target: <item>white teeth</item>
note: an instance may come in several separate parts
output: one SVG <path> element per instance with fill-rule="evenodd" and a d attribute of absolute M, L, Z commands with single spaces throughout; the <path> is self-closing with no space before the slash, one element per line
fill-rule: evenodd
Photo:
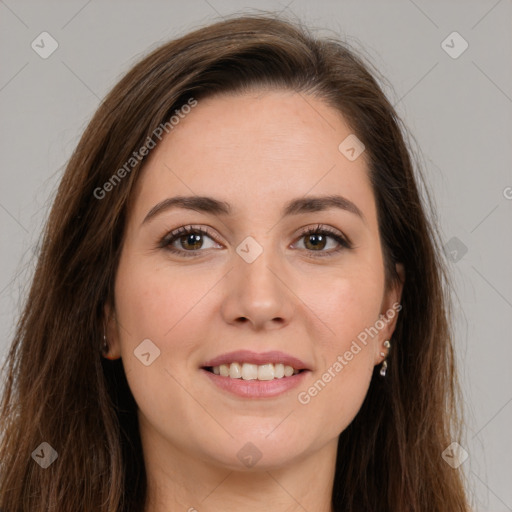
<path fill-rule="evenodd" d="M 272 364 L 266 364 L 258 367 L 258 380 L 273 380 L 275 371 L 274 370 L 274 365 Z"/>
<path fill-rule="evenodd" d="M 290 366 L 285 365 L 284 368 L 284 373 L 285 377 L 289 377 L 294 374 L 294 369 Z"/>
<path fill-rule="evenodd" d="M 242 367 L 237 363 L 233 363 L 230 365 L 229 372 L 229 377 L 232 378 L 241 378 L 242 376 Z"/>
<path fill-rule="evenodd" d="M 220 376 L 246 380 L 254 380 L 267 381 L 275 379 L 280 379 L 284 377 L 289 377 L 299 373 L 299 371 L 290 366 L 279 363 L 275 364 L 271 364 L 271 363 L 260 365 L 245 363 L 241 364 L 237 362 L 234 362 L 230 364 L 223 364 L 212 368 L 213 373 Z"/>
<path fill-rule="evenodd" d="M 242 379 L 247 380 L 254 380 L 258 378 L 258 366 L 254 364 L 243 363 L 242 368 L 242 376 L 241 374 Z"/>
<path fill-rule="evenodd" d="M 284 377 L 284 365 L 280 363 L 274 365 L 274 377 L 276 378 L 280 378 Z"/>

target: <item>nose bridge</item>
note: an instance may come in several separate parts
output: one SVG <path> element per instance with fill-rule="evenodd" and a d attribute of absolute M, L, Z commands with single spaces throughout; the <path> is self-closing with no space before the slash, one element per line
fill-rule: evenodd
<path fill-rule="evenodd" d="M 280 265 L 276 253 L 276 249 L 273 245 L 270 235 L 264 237 L 260 236 L 258 241 L 255 237 L 251 236 L 246 237 L 237 247 L 236 252 L 241 259 L 236 263 L 238 271 L 246 286 L 245 295 L 255 297 L 268 301 L 271 297 L 275 298 L 281 291 L 276 274 L 277 269 Z"/>
<path fill-rule="evenodd" d="M 272 243 L 272 236 L 267 233 L 266 236 L 260 236 L 258 241 L 255 236 L 247 236 L 236 248 L 235 268 L 231 274 L 230 284 L 227 301 L 228 321 L 234 321 L 241 318 L 248 320 L 255 326 L 261 326 L 274 320 L 279 322 L 288 321 L 292 310 L 289 291 L 283 282 L 284 272 L 277 244 Z"/>

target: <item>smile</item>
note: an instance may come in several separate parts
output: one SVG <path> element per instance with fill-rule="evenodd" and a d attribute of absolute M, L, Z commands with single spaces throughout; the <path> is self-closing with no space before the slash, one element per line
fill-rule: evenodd
<path fill-rule="evenodd" d="M 284 394 L 303 384 L 304 380 L 311 371 L 313 367 L 296 357 L 281 351 L 269 351 L 262 353 L 249 350 L 239 350 L 220 355 L 204 362 L 200 369 L 205 377 L 218 389 L 226 393 L 247 399 L 259 399 L 276 397 Z"/>
<path fill-rule="evenodd" d="M 223 364 L 216 366 L 205 368 L 206 370 L 210 371 L 214 374 L 233 379 L 268 381 L 278 379 L 287 378 L 299 373 L 300 371 L 291 366 L 280 363 L 275 364 L 269 363 L 260 365 L 248 363 L 243 363 L 233 362 L 230 364 Z"/>

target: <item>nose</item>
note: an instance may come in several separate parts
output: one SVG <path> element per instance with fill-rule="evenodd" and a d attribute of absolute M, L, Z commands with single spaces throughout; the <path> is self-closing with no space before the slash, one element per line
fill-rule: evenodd
<path fill-rule="evenodd" d="M 293 295 L 286 277 L 286 272 L 270 249 L 266 249 L 251 262 L 236 254 L 234 260 L 234 267 L 227 278 L 226 295 L 223 304 L 222 310 L 225 321 L 230 324 L 249 324 L 253 330 L 278 329 L 283 327 L 290 322 L 294 310 Z"/>

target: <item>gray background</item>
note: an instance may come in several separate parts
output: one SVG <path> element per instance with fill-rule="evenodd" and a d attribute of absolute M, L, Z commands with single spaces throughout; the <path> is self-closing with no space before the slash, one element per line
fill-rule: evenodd
<path fill-rule="evenodd" d="M 377 1 L 276 1 L 190 0 L 186 2 L 92 1 L 45 2 L 0 0 L 0 109 L 2 118 L 0 144 L 2 157 L 0 197 L 1 251 L 0 280 L 0 355 L 4 358 L 34 266 L 34 250 L 64 166 L 99 101 L 132 64 L 160 43 L 213 20 L 238 12 L 266 9 L 292 13 L 322 33 L 336 33 L 368 57 L 392 85 L 384 88 L 416 139 L 438 211 L 444 243 L 448 243 L 451 269 L 456 287 L 456 346 L 468 420 L 468 437 L 461 443 L 470 455 L 458 470 L 467 473 L 478 511 L 512 511 L 512 448 L 510 438 L 512 419 L 511 325 L 512 315 L 512 243 L 511 230 L 512 196 L 512 114 L 512 4 L 510 0 L 431 2 L 425 0 Z M 33 40 L 45 30 L 59 43 L 58 50 L 44 60 L 30 47 Z M 448 55 L 440 44 L 455 30 L 469 43 L 469 48 L 456 59 Z M 459 40 L 449 44 L 460 49 Z"/>

